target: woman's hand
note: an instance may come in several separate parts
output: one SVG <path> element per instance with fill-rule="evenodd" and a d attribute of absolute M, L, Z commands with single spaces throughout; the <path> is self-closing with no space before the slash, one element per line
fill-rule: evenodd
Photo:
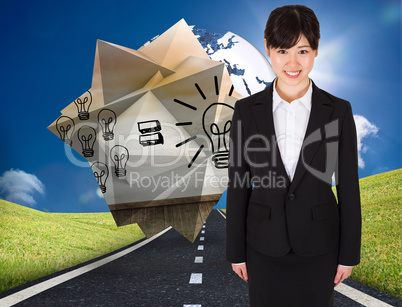
<path fill-rule="evenodd" d="M 247 282 L 248 278 L 246 263 L 242 263 L 244 264 L 232 264 L 232 268 L 235 273 L 241 278 L 245 281 Z"/>
<path fill-rule="evenodd" d="M 338 264 L 337 273 L 334 280 L 335 287 L 341 283 L 344 280 L 350 276 L 352 271 L 353 267 L 346 267 Z"/>

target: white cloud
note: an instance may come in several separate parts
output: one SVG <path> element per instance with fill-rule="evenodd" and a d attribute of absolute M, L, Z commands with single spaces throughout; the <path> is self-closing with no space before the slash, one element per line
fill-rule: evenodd
<path fill-rule="evenodd" d="M 32 194 L 39 193 L 43 195 L 45 192 L 45 186 L 35 175 L 29 174 L 21 170 L 10 169 L 10 170 L 4 172 L 0 178 L 0 192 L 4 199 L 8 201 L 23 205 L 34 206 L 36 202 Z"/>
<path fill-rule="evenodd" d="M 354 119 L 356 126 L 357 133 L 358 151 L 358 163 L 360 168 L 364 168 L 365 164 L 362 158 L 361 154 L 366 152 L 368 148 L 362 142 L 363 138 L 371 136 L 376 137 L 379 129 L 376 125 L 368 121 L 364 116 L 360 115 L 354 115 Z"/>

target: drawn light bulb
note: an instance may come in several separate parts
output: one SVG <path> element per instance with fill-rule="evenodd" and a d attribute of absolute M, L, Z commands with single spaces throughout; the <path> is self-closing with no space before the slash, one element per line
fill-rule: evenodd
<path fill-rule="evenodd" d="M 116 116 L 115 112 L 109 109 L 103 109 L 99 112 L 98 117 L 98 121 L 102 129 L 102 135 L 105 141 L 113 140 L 114 136 L 114 132 L 113 131 L 116 124 Z"/>
<path fill-rule="evenodd" d="M 93 149 L 96 138 L 96 131 L 94 128 L 85 125 L 81 127 L 78 131 L 78 138 L 81 143 L 82 147 L 82 152 L 84 157 L 93 157 L 94 153 Z"/>
<path fill-rule="evenodd" d="M 72 135 L 75 129 L 75 125 L 74 120 L 67 116 L 61 116 L 57 119 L 56 124 L 56 128 L 59 133 L 61 140 L 62 140 L 70 146 L 72 146 Z"/>
<path fill-rule="evenodd" d="M 105 193 L 106 191 L 106 182 L 109 175 L 109 170 L 106 164 L 105 164 L 101 162 L 94 162 L 91 167 L 93 171 L 95 177 L 98 183 L 100 189 L 102 193 Z"/>
<path fill-rule="evenodd" d="M 216 168 L 228 168 L 229 143 L 229 133 L 231 126 L 231 120 L 223 121 L 221 118 L 221 116 L 233 113 L 234 108 L 228 104 L 222 103 L 213 103 L 204 111 L 202 119 L 203 128 L 208 137 L 211 142 L 212 158 L 213 163 Z"/>
<path fill-rule="evenodd" d="M 89 118 L 89 109 L 92 102 L 92 95 L 90 91 L 87 91 L 84 95 L 79 98 L 77 98 L 74 102 L 77 108 L 78 112 L 78 116 L 80 120 L 88 120 Z"/>
<path fill-rule="evenodd" d="M 129 153 L 127 148 L 123 146 L 119 145 L 117 145 L 112 148 L 110 153 L 110 157 L 113 162 L 115 166 L 115 172 L 117 177 L 122 177 L 126 176 L 126 165 L 129 158 Z"/>

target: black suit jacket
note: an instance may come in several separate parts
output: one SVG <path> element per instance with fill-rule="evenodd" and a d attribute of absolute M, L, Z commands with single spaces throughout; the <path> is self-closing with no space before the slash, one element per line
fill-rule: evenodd
<path fill-rule="evenodd" d="M 305 136 L 293 180 L 289 180 L 277 145 L 273 122 L 272 103 L 273 82 L 267 89 L 236 102 L 230 134 L 229 165 L 229 181 L 227 193 L 227 260 L 232 263 L 246 262 L 246 244 L 269 256 L 281 256 L 287 254 L 291 248 L 299 255 L 311 256 L 325 254 L 338 248 L 339 254 L 339 263 L 345 265 L 357 265 L 360 261 L 361 229 L 361 211 L 358 172 L 358 156 L 356 130 L 350 103 L 334 96 L 320 89 L 313 83 L 312 106 Z M 338 203 L 331 188 L 331 176 L 335 172 Z"/>

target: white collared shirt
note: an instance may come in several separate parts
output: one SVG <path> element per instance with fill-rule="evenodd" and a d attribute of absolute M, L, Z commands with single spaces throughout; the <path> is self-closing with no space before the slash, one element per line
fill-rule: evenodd
<path fill-rule="evenodd" d="M 278 145 L 282 160 L 290 180 L 292 181 L 294 175 L 300 152 L 306 131 L 311 109 L 312 101 L 312 83 L 311 81 L 308 89 L 304 96 L 289 103 L 281 98 L 276 90 L 276 78 L 273 85 L 273 102 L 272 107 L 274 126 Z"/>

